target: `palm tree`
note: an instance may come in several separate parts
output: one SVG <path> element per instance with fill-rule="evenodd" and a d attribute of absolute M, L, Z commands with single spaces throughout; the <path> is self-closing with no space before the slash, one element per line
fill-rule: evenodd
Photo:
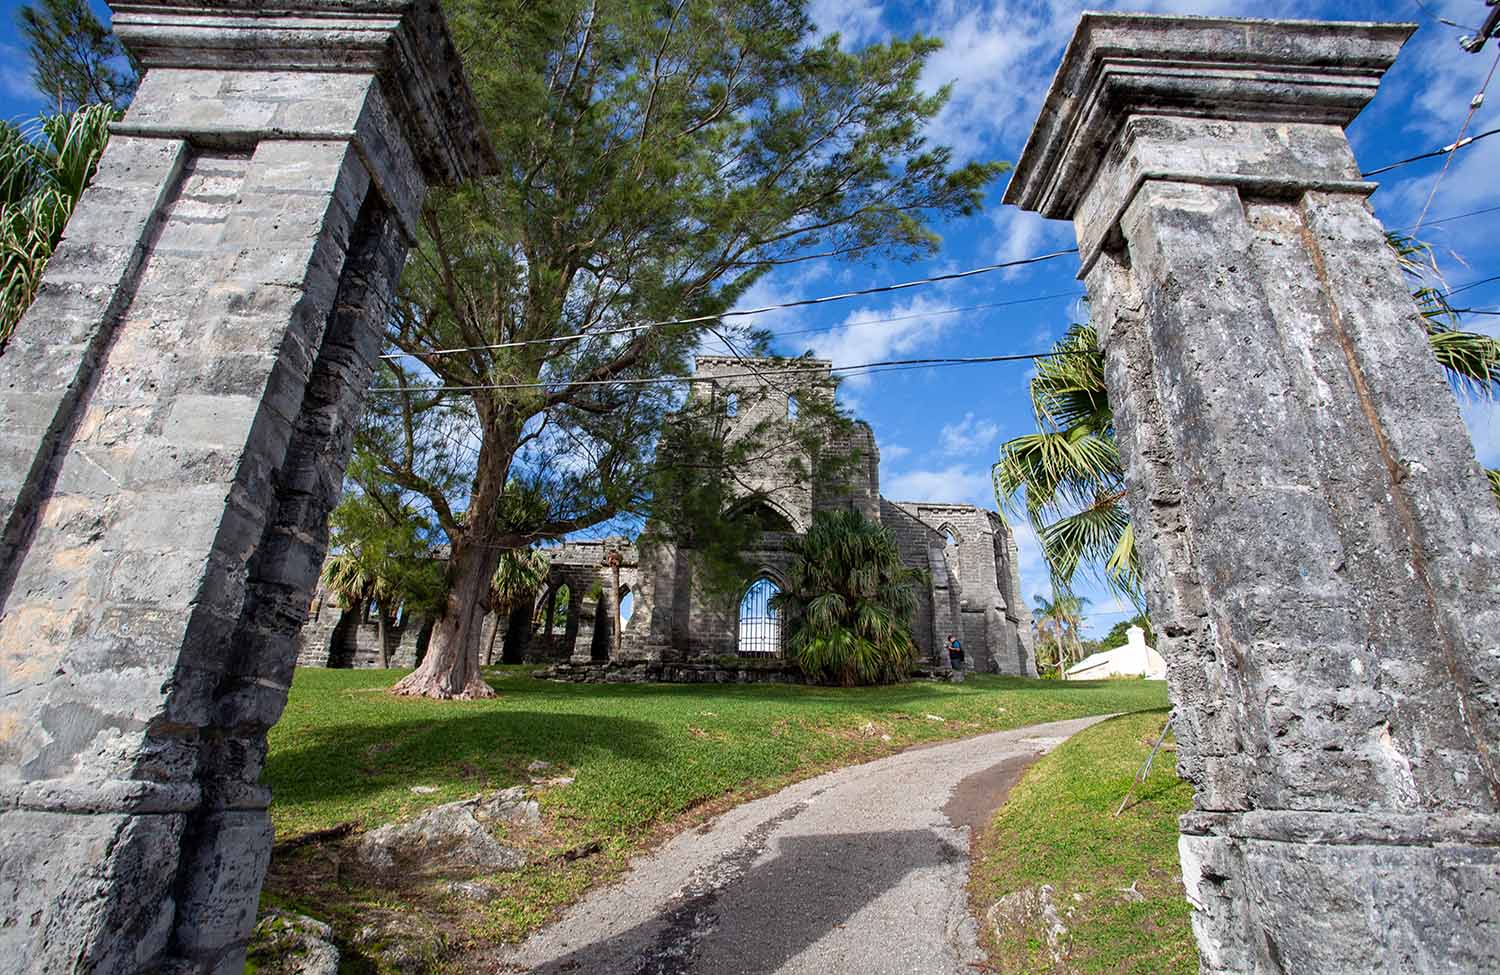
<path fill-rule="evenodd" d="M 1056 592 L 1069 593 L 1080 564 L 1102 565 L 1106 584 L 1143 607 L 1141 572 L 1128 511 L 1124 505 L 1124 481 L 1104 379 L 1104 358 L 1092 325 L 1073 325 L 1038 367 L 1028 387 L 1039 431 L 1006 441 L 991 474 L 998 503 L 1010 510 L 1023 510 L 1040 541 Z M 1413 284 L 1413 297 L 1421 314 L 1432 351 L 1458 394 L 1490 397 L 1500 394 L 1500 341 L 1483 334 L 1456 328 L 1457 316 L 1434 281 L 1441 284 L 1429 245 L 1389 232 L 1388 242 Z M 1500 469 L 1487 472 L 1496 501 L 1500 504 Z"/>
<path fill-rule="evenodd" d="M 495 643 L 502 629 L 502 623 L 518 606 L 531 605 L 546 582 L 551 562 L 545 552 L 533 548 L 506 550 L 491 580 L 489 600 L 495 617 L 495 623 L 485 658 L 486 666 L 493 661 Z"/>
<path fill-rule="evenodd" d="M 1068 666 L 1081 658 L 1082 609 L 1088 602 L 1087 598 L 1067 593 L 1055 593 L 1051 601 L 1040 595 L 1033 596 L 1037 607 L 1036 626 L 1042 637 L 1053 645 L 1057 652 L 1057 672 L 1060 679 Z"/>
<path fill-rule="evenodd" d="M 322 570 L 322 583 L 335 596 L 340 607 L 346 611 L 357 610 L 368 601 L 375 604 L 380 667 L 389 667 L 389 656 L 386 640 L 387 621 L 390 617 L 389 609 L 401 601 L 401 587 L 394 573 L 383 569 L 379 563 L 357 552 L 345 551 L 329 557 Z"/>
<path fill-rule="evenodd" d="M 1073 325 L 1053 349 L 1054 356 L 1042 360 L 1028 387 L 1040 431 L 1005 442 L 992 474 L 997 499 L 1013 512 L 1020 502 L 1037 535 L 1057 590 L 1066 594 L 1081 562 L 1104 564 L 1106 581 L 1116 590 L 1139 601 L 1141 589 L 1140 568 L 1124 497 L 1124 480 L 1104 378 L 1104 360 L 1092 325 Z"/>
<path fill-rule="evenodd" d="M 853 511 L 817 513 L 807 533 L 788 543 L 793 556 L 787 571 L 785 588 L 770 599 L 770 606 L 785 619 L 790 634 L 786 643 L 786 656 L 812 681 L 848 685 L 898 682 L 907 676 L 918 652 L 910 631 L 910 620 L 916 608 L 916 593 L 925 573 L 903 565 L 895 540 L 889 530 Z"/>
<path fill-rule="evenodd" d="M 108 125 L 121 115 L 112 105 L 99 104 L 42 118 L 28 130 L 0 121 L 0 355 L 4 351 L 15 326 L 36 295 L 45 267 L 81 194 L 94 175 L 109 134 Z"/>

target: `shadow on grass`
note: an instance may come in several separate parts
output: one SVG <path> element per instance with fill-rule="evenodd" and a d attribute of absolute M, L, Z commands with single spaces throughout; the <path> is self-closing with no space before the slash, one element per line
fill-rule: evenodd
<path fill-rule="evenodd" d="M 394 779 L 420 781 L 428 777 L 440 778 L 444 769 L 458 769 L 461 776 L 484 777 L 476 786 L 489 787 L 522 780 L 525 763 L 539 757 L 562 766 L 572 766 L 605 753 L 618 757 L 646 761 L 664 760 L 657 727 L 647 722 L 623 717 L 535 711 L 493 710 L 461 715 L 427 711 L 395 720 L 375 722 L 329 722 L 301 732 L 296 741 L 272 749 L 261 780 L 272 787 L 277 803 L 292 804 L 304 801 L 354 800 L 388 789 Z"/>
<path fill-rule="evenodd" d="M 773 683 L 740 684 L 734 683 L 577 683 L 546 680 L 508 669 L 487 674 L 488 683 L 503 695 L 524 697 L 614 699 L 721 697 L 772 698 L 790 701 L 843 702 L 896 706 L 917 702 L 930 702 L 940 695 L 952 694 L 959 698 L 1001 690 L 1029 693 L 1048 694 L 1059 691 L 1082 692 L 1148 690 L 1147 681 L 1061 681 L 990 675 L 972 675 L 962 684 L 913 680 L 902 684 L 855 687 Z"/>

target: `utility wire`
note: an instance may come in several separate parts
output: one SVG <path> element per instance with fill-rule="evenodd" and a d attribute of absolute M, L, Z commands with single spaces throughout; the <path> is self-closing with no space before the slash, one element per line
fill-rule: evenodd
<path fill-rule="evenodd" d="M 1449 155 L 1478 141 L 1500 133 L 1500 128 L 1495 128 L 1465 139 L 1461 130 L 1459 140 L 1447 146 L 1393 162 L 1371 170 L 1360 173 L 1361 178 L 1368 178 L 1420 161 L 1444 155 Z"/>
<path fill-rule="evenodd" d="M 1500 273 L 1475 281 L 1466 284 L 1448 291 L 1441 296 L 1445 299 L 1449 298 L 1454 295 L 1471 289 L 1500 279 Z"/>
<path fill-rule="evenodd" d="M 423 395 L 439 392 L 467 392 L 487 390 L 554 389 L 569 386 L 630 385 L 651 385 L 684 382 L 712 382 L 734 378 L 760 378 L 766 371 L 782 375 L 805 373 L 830 373 L 892 371 L 903 369 L 1035 360 L 1071 354 L 1067 352 L 1047 352 L 964 357 L 939 357 L 877 361 L 846 366 L 814 366 L 764 369 L 750 372 L 709 375 L 690 374 L 635 378 L 546 382 L 436 386 L 396 386 L 374 387 L 368 391 L 375 393 L 394 393 L 407 392 Z"/>
<path fill-rule="evenodd" d="M 1500 211 L 1500 205 L 1497 205 L 1431 220 L 1426 222 L 1425 226 L 1429 227 L 1494 212 Z M 1403 233 L 1415 230 L 1415 227 L 1401 228 Z"/>
<path fill-rule="evenodd" d="M 938 309 L 926 312 L 843 323 L 842 324 L 776 332 L 775 338 L 798 335 L 829 332 L 845 328 L 853 328 L 894 323 L 911 320 L 929 318 L 1070 297 L 1083 297 L 1087 292 L 1075 291 L 1074 292 L 1056 293 L 1025 298 Z"/>
<path fill-rule="evenodd" d="M 892 284 L 876 286 L 842 293 L 778 303 L 751 309 L 732 310 L 721 313 L 687 318 L 642 323 L 618 328 L 596 330 L 561 336 L 440 349 L 419 353 L 395 353 L 383 355 L 382 359 L 417 358 L 543 344 L 553 344 L 606 335 L 632 333 L 654 328 L 719 321 L 723 319 L 753 316 L 786 309 L 811 306 L 876 294 L 887 293 L 961 279 L 1005 269 L 1034 264 L 1078 253 L 1077 247 L 1060 251 Z"/>
<path fill-rule="evenodd" d="M 1464 141 L 1464 135 L 1478 110 L 1483 103 L 1486 90 L 1500 63 L 1500 49 L 1497 54 L 1479 90 L 1471 100 L 1467 114 L 1451 150 L 1448 151 L 1442 168 L 1435 179 L 1412 233 L 1418 232 L 1459 147 Z"/>
<path fill-rule="evenodd" d="M 1478 33 L 1478 28 L 1468 27 L 1437 15 L 1427 5 L 1423 0 L 1412 0 L 1426 18 L 1440 24 L 1462 30 Z"/>

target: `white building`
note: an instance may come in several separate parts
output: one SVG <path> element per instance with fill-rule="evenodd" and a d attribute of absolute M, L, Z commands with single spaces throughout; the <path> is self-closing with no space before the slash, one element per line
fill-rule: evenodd
<path fill-rule="evenodd" d="M 1149 679 L 1166 679 L 1166 669 L 1164 659 L 1144 639 L 1144 631 L 1138 626 L 1130 626 L 1127 631 L 1127 644 L 1123 646 L 1090 655 L 1065 671 L 1067 679 L 1091 680 L 1112 677 L 1145 677 Z"/>

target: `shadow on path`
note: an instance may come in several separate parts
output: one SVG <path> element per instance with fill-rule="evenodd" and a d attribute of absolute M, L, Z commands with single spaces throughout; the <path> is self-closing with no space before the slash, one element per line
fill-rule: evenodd
<path fill-rule="evenodd" d="M 776 840 L 777 857 L 752 870 L 747 867 L 764 851 L 769 835 L 804 808 L 800 803 L 758 827 L 741 846 L 696 872 L 687 886 L 659 915 L 619 935 L 584 946 L 533 969 L 537 975 L 661 975 L 769 973 L 839 927 L 870 902 L 899 884 L 909 872 L 956 862 L 963 853 L 932 830 L 911 830 L 786 837 Z"/>

